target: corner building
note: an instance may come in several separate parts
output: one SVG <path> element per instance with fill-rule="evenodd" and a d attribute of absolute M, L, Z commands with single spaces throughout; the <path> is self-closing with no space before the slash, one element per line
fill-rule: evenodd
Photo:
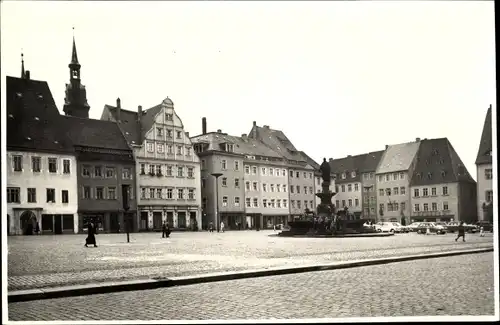
<path fill-rule="evenodd" d="M 487 221 L 493 224 L 493 203 L 494 199 L 493 186 L 493 175 L 492 152 L 492 106 L 490 105 L 487 112 L 483 128 L 476 160 L 477 184 L 477 221 Z"/>

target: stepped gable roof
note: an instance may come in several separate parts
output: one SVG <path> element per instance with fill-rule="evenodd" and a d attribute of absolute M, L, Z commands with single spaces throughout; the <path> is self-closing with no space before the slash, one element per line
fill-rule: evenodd
<path fill-rule="evenodd" d="M 404 171 L 409 169 L 417 153 L 418 149 L 420 145 L 420 141 L 412 142 L 393 145 L 388 146 L 388 147 L 383 154 L 380 162 L 377 168 L 376 172 L 377 174 Z"/>
<path fill-rule="evenodd" d="M 364 173 L 371 172 L 375 172 L 377 169 L 379 163 L 380 163 L 382 156 L 385 151 L 381 149 L 381 151 L 370 152 L 365 155 L 365 158 L 360 168 L 360 172 L 366 172 Z"/>
<path fill-rule="evenodd" d="M 330 160 L 329 163 L 331 168 L 331 172 L 336 175 L 336 184 L 359 182 L 361 181 L 361 170 L 365 162 L 367 154 L 360 154 L 362 155 L 349 156 L 342 158 Z M 341 175 L 345 172 L 346 174 L 346 179 L 342 179 Z M 356 173 L 355 177 L 352 177 L 352 172 L 355 171 Z"/>
<path fill-rule="evenodd" d="M 117 123 L 112 121 L 107 121 L 69 116 L 61 116 L 62 122 L 66 127 L 66 131 L 75 146 L 89 147 L 106 149 L 125 150 L 131 150 Z"/>
<path fill-rule="evenodd" d="M 492 164 L 492 116 L 492 105 L 488 108 L 483 128 L 480 142 L 477 156 L 476 161 L 476 165 L 485 164 Z"/>
<path fill-rule="evenodd" d="M 275 130 L 268 127 L 261 127 L 254 125 L 251 132 L 249 134 L 250 138 L 254 131 L 257 133 L 257 138 L 261 141 L 267 146 L 271 148 L 285 158 L 289 160 L 293 160 L 306 163 L 307 161 L 305 157 L 296 149 L 292 143 L 286 136 L 283 132 L 279 130 Z"/>
<path fill-rule="evenodd" d="M 283 157 L 276 152 L 269 148 L 260 141 L 247 137 L 241 137 L 233 136 L 223 133 L 211 132 L 209 133 L 191 138 L 192 143 L 209 143 L 209 148 L 207 150 L 222 151 L 219 145 L 225 143 L 235 144 L 233 148 L 235 154 L 260 156 L 274 158 L 278 158 L 282 159 Z"/>
<path fill-rule="evenodd" d="M 421 141 L 417 155 L 415 168 L 412 175 L 410 185 L 413 186 L 432 185 L 437 184 L 459 182 L 475 182 L 466 169 L 460 158 L 451 145 L 447 138 L 440 138 L 436 139 L 425 139 Z"/>
<path fill-rule="evenodd" d="M 65 130 L 60 123 L 60 115 L 55 103 L 49 87 L 46 81 L 42 81 L 12 77 L 7 77 L 6 93 L 7 101 L 7 144 L 8 150 L 37 151 L 42 151 L 66 153 L 70 153 L 74 152 L 72 144 L 69 138 L 65 135 Z"/>

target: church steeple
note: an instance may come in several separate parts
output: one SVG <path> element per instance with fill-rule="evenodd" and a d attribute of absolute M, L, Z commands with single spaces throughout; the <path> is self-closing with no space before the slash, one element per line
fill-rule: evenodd
<path fill-rule="evenodd" d="M 24 61 L 23 54 L 21 51 L 21 59 L 22 65 L 21 70 L 22 68 L 21 75 L 21 79 L 25 79 L 26 77 L 24 65 Z"/>
<path fill-rule="evenodd" d="M 77 117 L 87 118 L 90 116 L 88 114 L 90 107 L 87 102 L 85 86 L 81 85 L 80 70 L 81 66 L 78 60 L 76 48 L 76 44 L 74 34 L 73 36 L 72 52 L 71 61 L 68 66 L 70 70 L 70 83 L 66 85 L 66 93 L 65 102 L 63 110 L 66 115 L 76 116 Z"/>

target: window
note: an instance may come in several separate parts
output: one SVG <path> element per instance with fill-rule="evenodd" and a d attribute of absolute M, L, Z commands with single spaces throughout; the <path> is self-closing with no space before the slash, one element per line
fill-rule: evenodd
<path fill-rule="evenodd" d="M 131 179 L 132 177 L 131 168 L 123 168 L 122 171 L 122 179 Z"/>
<path fill-rule="evenodd" d="M 57 159 L 55 158 L 48 158 L 49 172 L 52 173 L 56 173 L 57 171 Z"/>
<path fill-rule="evenodd" d="M 307 194 L 307 191 L 308 187 L 306 186 L 304 186 L 304 194 Z"/>
<path fill-rule="evenodd" d="M 394 204 L 393 202 L 393 211 L 399 211 L 399 203 L 395 202 Z"/>
<path fill-rule="evenodd" d="M 384 189 L 379 189 L 379 196 L 384 196 Z"/>
<path fill-rule="evenodd" d="M 263 207 L 266 208 L 267 208 L 267 199 L 263 199 L 262 202 Z"/>
<path fill-rule="evenodd" d="M 291 169 L 289 174 L 290 176 L 290 178 L 292 178 L 294 177 L 294 173 Z"/>
<path fill-rule="evenodd" d="M 375 178 L 375 174 L 376 173 L 372 172 L 370 174 L 370 179 L 374 179 Z"/>
<path fill-rule="evenodd" d="M 148 142 L 147 145 L 147 151 L 150 152 L 154 152 L 154 144 L 152 142 Z"/>
<path fill-rule="evenodd" d="M 253 198 L 253 207 L 257 208 L 258 206 L 258 198 Z"/>
<path fill-rule="evenodd" d="M 432 188 L 431 189 L 431 196 L 436 196 L 436 188 L 434 187 Z"/>
<path fill-rule="evenodd" d="M 182 146 L 177 146 L 177 155 L 182 155 Z"/>
<path fill-rule="evenodd" d="M 167 176 L 173 176 L 173 167 L 169 165 L 167 165 L 166 172 Z"/>
<path fill-rule="evenodd" d="M 401 195 L 405 195 L 405 187 L 400 187 L 400 193 Z"/>
<path fill-rule="evenodd" d="M 186 147 L 186 156 L 191 156 L 191 147 Z"/>
<path fill-rule="evenodd" d="M 443 209 L 444 211 L 448 211 L 449 210 L 448 203 L 447 202 L 443 202 Z"/>
<path fill-rule="evenodd" d="M 172 121 L 173 119 L 173 114 L 165 113 L 165 117 L 167 121 Z"/>
<path fill-rule="evenodd" d="M 180 200 L 184 199 L 184 190 L 182 189 L 178 189 L 178 199 L 182 199 Z"/>
<path fill-rule="evenodd" d="M 83 189 L 83 198 L 86 199 L 90 199 L 91 197 L 91 190 L 89 186 L 84 186 Z"/>
<path fill-rule="evenodd" d="M 251 182 L 247 181 L 245 183 L 245 188 L 248 192 L 250 189 L 250 183 Z"/>
<path fill-rule="evenodd" d="M 222 170 L 226 170 L 227 168 L 227 162 L 226 160 L 222 160 L 221 163 L 221 168 Z"/>
<path fill-rule="evenodd" d="M 342 207 L 346 207 L 346 201 L 344 200 L 342 200 Z"/>
<path fill-rule="evenodd" d="M 237 178 L 234 179 L 234 184 L 235 188 L 239 188 L 239 179 Z"/>
<path fill-rule="evenodd" d="M 282 188 L 283 192 L 287 192 L 287 187 L 284 183 L 282 186 Z"/>
<path fill-rule="evenodd" d="M 224 177 L 222 179 L 222 186 L 226 187 L 227 185 L 227 179 L 228 178 Z"/>
<path fill-rule="evenodd" d="M 251 199 L 249 198 L 245 198 L 246 207 L 250 208 L 251 206 Z"/>
<path fill-rule="evenodd" d="M 27 198 L 28 203 L 36 203 L 36 188 L 28 188 L 27 191 Z"/>
<path fill-rule="evenodd" d="M 283 203 L 282 201 L 283 205 L 283 208 L 287 208 L 287 199 L 283 199 Z"/>
<path fill-rule="evenodd" d="M 297 170 L 296 174 L 296 178 L 299 178 L 300 176 L 300 174 Z"/>
<path fill-rule="evenodd" d="M 102 200 L 103 198 L 104 200 L 104 192 L 103 187 L 97 187 L 96 190 L 96 199 Z"/>
<path fill-rule="evenodd" d="M 438 203 L 434 202 L 432 204 L 432 211 L 437 211 L 437 204 Z"/>
<path fill-rule="evenodd" d="M 381 175 L 378 176 L 378 181 L 381 182 L 383 181 L 383 176 Z"/>
<path fill-rule="evenodd" d="M 271 199 L 270 202 L 269 207 L 274 208 L 275 206 L 275 199 Z"/>
<path fill-rule="evenodd" d="M 359 185 L 360 184 L 356 183 L 354 185 L 354 191 L 359 191 Z"/>
<path fill-rule="evenodd" d="M 300 193 L 300 186 L 297 185 L 296 187 L 296 191 L 299 195 Z"/>
<path fill-rule="evenodd" d="M 258 191 L 258 183 L 257 182 L 253 182 L 252 186 L 253 184 L 253 191 Z"/>
<path fill-rule="evenodd" d="M 394 173 L 393 176 L 393 180 L 398 180 L 398 173 Z"/>
<path fill-rule="evenodd" d="M 263 183 L 262 186 L 262 190 L 263 192 L 267 192 L 267 184 Z"/>
<path fill-rule="evenodd" d="M 257 174 L 257 167 L 256 166 L 252 166 L 252 174 L 255 175 Z"/>
<path fill-rule="evenodd" d="M 354 178 L 356 177 L 356 173 L 354 170 L 351 174 L 351 177 Z"/>
<path fill-rule="evenodd" d="M 394 194 L 393 192 L 394 195 L 399 195 L 399 188 L 398 187 L 394 187 L 393 190 Z"/>
<path fill-rule="evenodd" d="M 493 173 L 492 169 L 485 169 L 485 179 L 492 179 Z"/>
<path fill-rule="evenodd" d="M 176 176 L 180 177 L 184 177 L 184 172 L 183 174 L 184 168 L 181 166 L 180 165 L 177 169 L 178 175 Z"/>
<path fill-rule="evenodd" d="M 13 157 L 13 165 L 14 171 L 22 171 L 22 156 L 16 156 L 18 155 L 14 156 Z"/>
<path fill-rule="evenodd" d="M 228 202 L 228 198 L 227 196 L 223 196 L 222 199 L 222 206 L 225 207 L 227 206 Z"/>
<path fill-rule="evenodd" d="M 278 169 L 276 169 L 276 176 L 280 176 L 280 170 Z"/>
<path fill-rule="evenodd" d="M 352 199 L 348 199 L 348 206 L 351 207 L 352 207 Z"/>
<path fill-rule="evenodd" d="M 346 173 L 342 173 L 341 177 L 342 179 L 346 179 Z"/>
<path fill-rule="evenodd" d="M 245 174 L 250 174 L 250 166 L 245 166 Z"/>
<path fill-rule="evenodd" d="M 309 173 L 309 178 L 312 179 L 313 178 L 313 174 L 311 173 Z"/>
<path fill-rule="evenodd" d="M 401 208 L 401 211 L 404 211 L 406 208 L 406 203 L 405 202 L 401 202 L 400 204 Z"/>
<path fill-rule="evenodd" d="M 269 168 L 269 175 L 272 176 L 274 175 L 274 171 L 273 168 Z"/>
<path fill-rule="evenodd" d="M 274 184 L 270 184 L 270 191 L 273 192 L 275 191 L 274 186 Z"/>
<path fill-rule="evenodd" d="M 291 200 L 291 207 L 294 208 L 295 208 L 295 200 Z"/>
<path fill-rule="evenodd" d="M 428 203 L 424 203 L 423 206 L 424 211 L 428 211 L 429 209 Z"/>
<path fill-rule="evenodd" d="M 313 194 L 313 188 L 311 185 L 309 188 L 309 193 L 312 194 Z"/>
<path fill-rule="evenodd" d="M 341 185 L 341 191 L 344 192 L 345 192 L 345 185 Z"/>
<path fill-rule="evenodd" d="M 419 189 L 414 189 L 414 197 L 419 197 L 420 196 L 419 191 Z"/>
<path fill-rule="evenodd" d="M 491 190 L 489 190 L 485 192 L 485 199 L 487 203 L 488 201 L 488 203 L 493 201 L 493 191 Z"/>
<path fill-rule="evenodd" d="M 399 174 L 399 178 L 402 180 L 406 179 L 405 178 L 405 176 L 404 172 L 400 172 Z"/>
<path fill-rule="evenodd" d="M 149 167 L 149 171 L 150 175 L 154 175 L 155 171 L 155 165 L 150 164 Z"/>
<path fill-rule="evenodd" d="M 168 145 L 167 148 L 167 154 L 172 155 L 173 153 L 173 147 L 172 145 Z"/>
<path fill-rule="evenodd" d="M 358 207 L 359 205 L 359 199 L 355 199 L 355 206 Z"/>
<path fill-rule="evenodd" d="M 442 189 L 442 195 L 446 196 L 447 194 L 448 196 L 448 188 L 447 186 L 443 186 Z"/>
<path fill-rule="evenodd" d="M 143 176 L 145 174 L 146 164 L 142 163 L 140 165 L 140 172 Z"/>
<path fill-rule="evenodd" d="M 33 172 L 40 172 L 41 170 L 41 158 L 39 157 L 32 157 L 32 168 Z"/>
<path fill-rule="evenodd" d="M 234 205 L 237 207 L 241 206 L 240 205 L 240 197 L 235 197 L 234 200 Z"/>
<path fill-rule="evenodd" d="M 177 139 L 181 139 L 182 137 L 182 132 L 181 131 L 177 131 L 176 133 L 177 135 Z"/>
<path fill-rule="evenodd" d="M 292 185 L 290 185 L 290 193 L 294 193 L 294 186 Z"/>
<path fill-rule="evenodd" d="M 428 188 L 423 188 L 423 196 L 426 197 L 428 196 Z"/>
<path fill-rule="evenodd" d="M 203 158 L 201 161 L 201 168 L 202 170 L 206 168 L 206 162 Z"/>
<path fill-rule="evenodd" d="M 113 168 L 108 167 L 107 169 L 106 167 L 106 178 L 113 178 L 115 173 L 115 169 Z"/>
<path fill-rule="evenodd" d="M 352 190 L 352 185 L 350 184 L 348 184 L 347 189 L 348 187 L 348 192 L 351 192 Z"/>
<path fill-rule="evenodd" d="M 154 188 L 150 188 L 149 191 L 149 199 L 154 199 L 155 193 L 155 192 Z"/>
<path fill-rule="evenodd" d="M 172 188 L 168 188 L 167 191 L 167 199 L 173 199 L 173 190 Z"/>
<path fill-rule="evenodd" d="M 420 205 L 419 204 L 415 204 L 414 206 L 414 210 L 415 212 L 419 212 L 420 210 Z"/>
<path fill-rule="evenodd" d="M 299 200 L 297 200 L 297 208 L 300 209 L 301 209 L 301 201 Z"/>
<path fill-rule="evenodd" d="M 70 174 L 70 160 L 68 159 L 64 159 L 63 162 L 63 173 L 66 174 Z"/>
<path fill-rule="evenodd" d="M 261 168 L 261 173 L 262 175 L 266 175 L 266 168 L 264 167 Z"/>
<path fill-rule="evenodd" d="M 168 138 L 172 138 L 172 130 L 168 129 L 167 130 L 167 136 Z"/>
<path fill-rule="evenodd" d="M 304 208 L 307 209 L 308 209 L 308 201 L 306 200 L 304 200 Z"/>
<path fill-rule="evenodd" d="M 10 203 L 20 203 L 20 188 L 10 187 L 8 188 L 7 189 L 7 202 Z"/>
<path fill-rule="evenodd" d="M 157 149 L 158 153 L 164 153 L 164 144 L 160 143 L 157 144 Z"/>
<path fill-rule="evenodd" d="M 157 135 L 158 137 L 162 137 L 163 135 L 163 128 L 159 127 L 157 127 Z"/>
<path fill-rule="evenodd" d="M 55 189 L 51 188 L 47 188 L 46 191 L 46 197 L 48 203 L 55 203 Z"/>
<path fill-rule="evenodd" d="M 385 176 L 385 180 L 388 181 L 390 181 L 390 174 L 386 174 Z"/>
<path fill-rule="evenodd" d="M 234 161 L 234 169 L 235 171 L 239 171 L 239 161 Z"/>
<path fill-rule="evenodd" d="M 386 194 L 387 196 L 391 196 L 391 189 L 390 188 L 386 188 Z"/>
<path fill-rule="evenodd" d="M 97 177 L 102 177 L 102 166 L 95 166 L 94 169 L 94 176 Z"/>

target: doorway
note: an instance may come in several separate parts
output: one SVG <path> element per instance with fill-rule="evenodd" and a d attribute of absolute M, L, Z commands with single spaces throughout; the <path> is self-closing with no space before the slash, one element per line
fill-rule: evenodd
<path fill-rule="evenodd" d="M 11 218 L 9 214 L 7 216 L 7 235 L 10 235 L 10 226 Z"/>
<path fill-rule="evenodd" d="M 62 215 L 54 215 L 54 233 L 57 234 L 62 234 Z"/>
<path fill-rule="evenodd" d="M 163 221 L 162 212 L 153 212 L 153 229 L 156 230 L 161 230 Z"/>
<path fill-rule="evenodd" d="M 186 228 L 186 212 L 178 212 L 178 216 L 177 221 L 178 221 L 177 228 Z"/>
<path fill-rule="evenodd" d="M 119 232 L 119 226 L 120 228 L 118 217 L 119 216 L 118 213 L 110 213 L 109 218 L 110 223 L 110 227 L 109 231 L 112 232 Z"/>
<path fill-rule="evenodd" d="M 23 232 L 24 235 L 33 235 L 33 231 L 34 231 L 37 220 L 35 214 L 30 210 L 26 210 L 28 211 L 23 212 L 20 218 L 21 228 Z"/>

